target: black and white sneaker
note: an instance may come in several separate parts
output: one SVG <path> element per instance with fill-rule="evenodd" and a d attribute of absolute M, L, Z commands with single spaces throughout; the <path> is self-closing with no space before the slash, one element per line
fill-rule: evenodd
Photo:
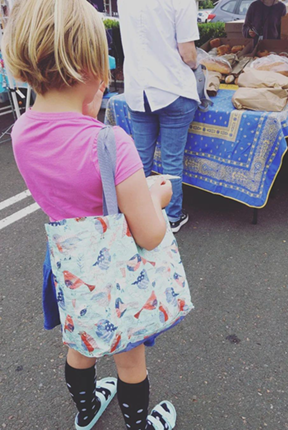
<path fill-rule="evenodd" d="M 76 430 L 91 430 L 99 419 L 112 400 L 116 394 L 117 388 L 117 379 L 112 377 L 108 377 L 97 381 L 96 386 L 96 391 L 95 395 L 98 397 L 94 397 L 92 401 L 97 400 L 99 408 L 93 418 L 89 420 L 89 416 L 85 416 L 84 412 L 86 411 L 86 407 L 80 412 L 84 415 L 83 420 L 90 421 L 86 424 L 80 426 L 78 421 L 79 417 L 79 412 L 76 416 L 75 421 L 75 426 Z M 96 407 L 95 403 L 92 408 Z"/>
<path fill-rule="evenodd" d="M 181 228 L 181 227 L 187 223 L 189 219 L 189 215 L 184 213 L 183 212 L 179 220 L 175 222 L 170 222 L 170 226 L 173 233 L 177 233 Z"/>
<path fill-rule="evenodd" d="M 148 430 L 152 429 L 157 430 L 173 430 L 175 427 L 177 414 L 174 406 L 168 400 L 163 401 L 153 408 L 150 415 L 147 416 L 147 424 L 146 429 Z"/>

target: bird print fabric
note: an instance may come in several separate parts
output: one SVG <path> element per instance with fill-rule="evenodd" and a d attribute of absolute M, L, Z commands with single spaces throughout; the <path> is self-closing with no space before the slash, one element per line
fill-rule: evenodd
<path fill-rule="evenodd" d="M 191 301 L 190 292 L 176 241 L 164 211 L 167 227 L 166 234 L 161 244 L 151 252 L 137 246 L 128 227 L 125 216 L 121 214 L 98 217 L 84 217 L 53 222 L 45 225 L 50 251 L 50 255 L 62 328 L 63 343 L 87 356 L 99 357 L 129 350 L 155 335 L 167 330 L 181 320 L 193 307 Z"/>

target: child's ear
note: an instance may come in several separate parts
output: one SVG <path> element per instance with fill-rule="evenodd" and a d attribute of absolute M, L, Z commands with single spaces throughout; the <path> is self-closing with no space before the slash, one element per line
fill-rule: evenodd
<path fill-rule="evenodd" d="M 102 93 L 104 93 L 106 88 L 105 82 L 102 81 L 100 84 L 99 89 Z"/>

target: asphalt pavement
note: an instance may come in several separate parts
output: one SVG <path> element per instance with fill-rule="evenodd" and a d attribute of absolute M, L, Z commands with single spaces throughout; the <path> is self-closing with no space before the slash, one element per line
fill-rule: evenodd
<path fill-rule="evenodd" d="M 190 216 L 190 222 L 176 235 L 188 278 L 195 308 L 178 327 L 160 336 L 155 347 L 146 350 L 151 386 L 151 407 L 163 399 L 173 401 L 178 413 L 176 430 L 288 430 L 287 360 L 288 356 L 287 336 L 288 332 L 288 232 L 287 225 L 288 203 L 288 157 L 284 162 L 267 205 L 260 212 L 257 226 L 252 224 L 252 209 L 233 201 L 189 187 L 184 187 L 184 206 Z M 64 382 L 65 347 L 61 343 L 60 330 L 44 331 L 41 306 L 42 264 L 45 252 L 45 234 L 43 225 L 47 218 L 40 209 L 0 229 L 0 337 L 0 429 L 10 430 L 73 430 L 75 409 Z M 26 190 L 26 186 L 17 170 L 10 142 L 0 143 L 0 203 Z M 115 399 L 94 429 L 101 430 L 120 430 L 125 428 L 117 402 Z M 28 196 L 0 211 L 0 221 L 33 204 L 33 198 Z M 117 376 L 112 358 L 99 359 L 97 370 L 99 378 L 109 375 Z"/>

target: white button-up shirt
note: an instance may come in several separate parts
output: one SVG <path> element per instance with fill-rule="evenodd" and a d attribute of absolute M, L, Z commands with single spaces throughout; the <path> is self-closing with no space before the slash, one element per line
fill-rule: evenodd
<path fill-rule="evenodd" d="M 178 50 L 178 44 L 198 40 L 199 36 L 197 20 L 197 12 L 195 0 L 118 0 L 118 9 L 120 20 L 120 27 L 125 59 L 124 63 L 125 95 L 127 103 L 132 110 L 144 112 L 144 104 L 143 93 L 145 90 L 152 112 L 165 107 L 173 102 L 180 96 L 199 101 L 194 73 L 183 61 Z"/>

